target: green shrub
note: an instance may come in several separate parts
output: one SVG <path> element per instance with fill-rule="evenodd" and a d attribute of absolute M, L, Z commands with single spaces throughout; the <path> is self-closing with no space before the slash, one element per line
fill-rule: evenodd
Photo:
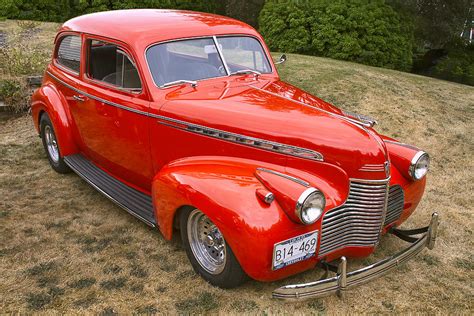
<path fill-rule="evenodd" d="M 308 54 L 353 61 L 370 65 L 403 70 L 409 70 L 412 63 L 412 53 L 413 33 L 411 23 L 400 16 L 382 0 L 354 0 L 350 1 L 336 0 L 293 1 L 288 0 L 268 0 L 261 12 L 259 20 L 260 30 L 272 50 Z"/>
<path fill-rule="evenodd" d="M 18 19 L 61 22 L 82 14 L 108 10 L 140 8 L 155 8 L 184 9 L 208 12 L 216 12 L 220 7 L 220 0 L 92 0 L 94 1 L 86 0 L 0 0 L 0 12 L 4 12 L 7 17 L 11 19 Z"/>
<path fill-rule="evenodd" d="M 29 107 L 28 98 L 28 94 L 26 84 L 24 80 L 17 78 L 13 79 L 0 79 L 0 101 L 2 101 L 7 105 L 11 107 L 15 112 L 19 112 L 23 111 Z"/>
<path fill-rule="evenodd" d="M 8 45 L 5 47 L 0 48 L 0 71 L 8 75 L 12 76 L 35 75 L 42 73 L 46 67 L 47 64 L 50 59 L 50 52 L 48 51 L 40 50 L 20 42 L 15 42 L 14 45 Z"/>
<path fill-rule="evenodd" d="M 449 44 L 447 48 L 448 54 L 436 64 L 431 75 L 434 77 L 466 84 L 474 86 L 474 43 L 470 44 L 465 43 L 459 40 L 460 41 L 454 41 Z"/>
<path fill-rule="evenodd" d="M 18 8 L 17 8 L 14 0 L 0 0 L 0 15 L 1 17 L 5 17 L 16 16 L 18 13 Z"/>

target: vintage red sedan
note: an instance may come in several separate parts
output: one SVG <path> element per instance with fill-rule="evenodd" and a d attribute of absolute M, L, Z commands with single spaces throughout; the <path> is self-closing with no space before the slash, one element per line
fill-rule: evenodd
<path fill-rule="evenodd" d="M 274 281 L 319 266 L 336 273 L 334 277 L 309 283 L 284 286 L 272 292 L 275 298 L 300 299 L 338 293 L 381 276 L 427 247 L 434 247 L 438 221 L 437 213 L 432 214 L 430 226 L 413 230 L 401 230 L 396 228 L 411 215 L 423 196 L 430 157 L 418 148 L 379 134 L 374 129 L 375 121 L 369 117 L 344 111 L 281 80 L 274 65 L 285 61 L 285 57 L 274 63 L 262 37 L 253 28 L 242 22 L 222 16 L 194 12 L 165 10 L 123 10 L 85 15 L 66 22 L 58 32 L 52 60 L 46 71 L 42 85 L 32 96 L 32 117 L 53 169 L 60 173 L 73 171 L 128 212 L 152 227 L 157 227 L 168 241 L 178 230 L 194 270 L 211 284 L 226 288 L 238 286 L 249 277 L 261 281 Z M 347 272 L 346 258 L 370 256 L 385 233 L 391 233 L 411 243 L 409 247 L 387 259 L 356 271 Z"/>

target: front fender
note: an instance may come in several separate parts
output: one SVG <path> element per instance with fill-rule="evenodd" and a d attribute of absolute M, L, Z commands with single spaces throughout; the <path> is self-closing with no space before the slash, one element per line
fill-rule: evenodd
<path fill-rule="evenodd" d="M 40 128 L 39 123 L 41 114 L 45 112 L 49 115 L 53 125 L 60 150 L 61 156 L 67 156 L 78 152 L 78 149 L 73 137 L 72 132 L 71 123 L 72 119 L 67 106 L 67 101 L 58 89 L 51 83 L 46 83 L 33 93 L 31 100 L 32 115 L 35 127 L 38 133 L 40 133 Z"/>
<path fill-rule="evenodd" d="M 284 167 L 250 160 L 222 157 L 192 157 L 178 160 L 166 166 L 155 176 L 152 186 L 152 194 L 157 222 L 160 230 L 166 239 L 171 239 L 176 210 L 183 206 L 188 205 L 198 208 L 208 216 L 221 231 L 245 272 L 252 278 L 263 281 L 279 279 L 314 267 L 317 261 L 316 257 L 286 267 L 272 272 L 272 264 L 273 244 L 313 230 L 320 230 L 320 220 L 312 225 L 302 225 L 290 220 L 279 204 L 275 201 L 269 205 L 260 200 L 256 195 L 256 189 L 266 189 L 255 175 L 256 167 L 262 167 L 281 172 L 288 172 Z M 306 174 L 305 180 L 323 189 L 329 187 L 328 182 L 313 175 Z M 330 198 L 327 209 L 343 202 L 346 196 L 338 195 L 336 199 Z M 340 177 L 340 181 L 347 185 L 347 178 Z"/>

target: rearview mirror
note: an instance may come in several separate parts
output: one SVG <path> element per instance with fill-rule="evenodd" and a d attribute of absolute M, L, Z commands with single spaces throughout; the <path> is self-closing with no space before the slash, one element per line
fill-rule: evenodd
<path fill-rule="evenodd" d="M 284 63 L 287 59 L 287 56 L 284 54 L 282 54 L 279 59 L 279 60 L 274 63 L 276 64 L 280 64 Z"/>

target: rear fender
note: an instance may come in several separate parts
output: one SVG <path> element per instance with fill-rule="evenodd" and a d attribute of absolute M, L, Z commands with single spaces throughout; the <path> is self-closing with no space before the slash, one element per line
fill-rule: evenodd
<path fill-rule="evenodd" d="M 180 159 L 164 167 L 154 178 L 152 186 L 152 194 L 157 222 L 160 230 L 166 239 L 172 239 L 174 221 L 177 210 L 184 206 L 192 206 L 198 208 L 210 218 L 221 231 L 245 272 L 251 277 L 258 280 L 275 280 L 305 270 L 315 265 L 316 260 L 306 260 L 276 271 L 271 271 L 273 244 L 304 233 L 320 229 L 320 221 L 312 225 L 304 225 L 294 222 L 288 217 L 280 204 L 275 201 L 269 205 L 257 197 L 256 189 L 267 189 L 258 179 L 255 175 L 258 166 L 284 173 L 289 171 L 283 167 L 246 159 L 223 157 L 211 157 L 207 156 Z M 307 173 L 305 181 L 320 188 L 328 187 L 330 182 Z M 344 202 L 343 200 L 329 198 L 326 210 Z"/>
<path fill-rule="evenodd" d="M 32 94 L 32 115 L 35 127 L 38 133 L 40 133 L 40 117 L 43 113 L 47 113 L 51 120 L 53 125 L 60 150 L 61 156 L 65 156 L 79 152 L 73 136 L 71 124 L 72 120 L 70 113 L 67 106 L 67 101 L 63 94 L 51 83 L 46 83 Z"/>

